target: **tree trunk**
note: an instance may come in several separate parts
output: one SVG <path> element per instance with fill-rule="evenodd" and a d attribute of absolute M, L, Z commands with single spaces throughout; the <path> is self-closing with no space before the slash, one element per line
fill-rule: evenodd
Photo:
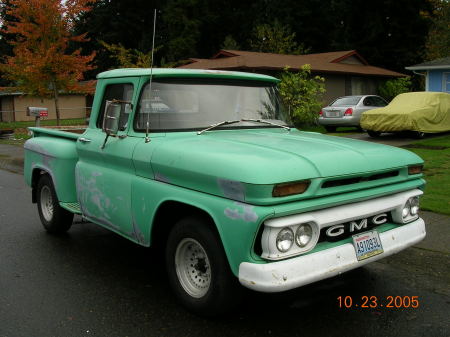
<path fill-rule="evenodd" d="M 55 108 L 56 116 L 57 126 L 60 126 L 60 117 L 59 104 L 59 100 L 58 91 L 56 87 L 56 83 L 54 82 L 53 81 L 54 99 Z"/>

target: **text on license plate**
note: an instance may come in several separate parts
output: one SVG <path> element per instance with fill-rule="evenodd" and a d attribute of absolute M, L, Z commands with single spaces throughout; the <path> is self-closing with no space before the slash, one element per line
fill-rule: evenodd
<path fill-rule="evenodd" d="M 379 254 L 383 253 L 383 250 L 380 238 L 378 232 L 375 230 L 367 232 L 353 235 L 353 242 L 357 257 L 358 261 L 360 261 Z"/>

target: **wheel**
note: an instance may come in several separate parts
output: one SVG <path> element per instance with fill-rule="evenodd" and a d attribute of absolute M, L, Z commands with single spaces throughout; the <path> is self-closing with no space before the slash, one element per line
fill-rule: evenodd
<path fill-rule="evenodd" d="M 380 137 L 381 133 L 382 132 L 376 131 L 367 130 L 368 135 L 373 138 L 375 138 Z"/>
<path fill-rule="evenodd" d="M 425 138 L 425 133 L 423 132 L 417 131 L 413 131 L 412 133 L 412 137 L 417 139 L 421 139 Z"/>
<path fill-rule="evenodd" d="M 217 233 L 212 230 L 208 221 L 200 217 L 186 217 L 178 222 L 170 232 L 166 247 L 166 266 L 170 285 L 179 301 L 190 311 L 203 316 L 214 316 L 229 311 L 238 303 L 240 296 L 240 288 L 237 280 L 232 274 L 220 240 Z"/>
<path fill-rule="evenodd" d="M 333 126 L 324 126 L 327 132 L 335 132 L 337 127 Z"/>
<path fill-rule="evenodd" d="M 56 194 L 52 180 L 48 174 L 43 174 L 40 178 L 37 185 L 37 207 L 41 222 L 46 230 L 50 233 L 56 234 L 65 232 L 70 229 L 73 219 L 73 214 L 60 206 Z"/>

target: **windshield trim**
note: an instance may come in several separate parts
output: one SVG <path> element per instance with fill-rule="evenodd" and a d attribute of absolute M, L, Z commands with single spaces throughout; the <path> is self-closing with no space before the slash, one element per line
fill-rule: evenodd
<path fill-rule="evenodd" d="M 240 79 L 216 78 L 205 78 L 179 77 L 173 78 L 166 77 L 162 78 L 156 78 L 151 82 L 156 83 L 193 84 L 231 85 L 239 87 L 239 86 L 254 87 L 271 87 L 277 90 L 277 83 L 268 81 Z M 137 127 L 137 121 L 138 109 L 145 87 L 150 83 L 150 79 L 142 84 L 136 104 L 135 112 L 133 118 L 132 127 L 134 132 L 139 133 L 145 133 L 146 129 Z M 262 125 L 230 126 L 224 126 L 216 127 L 215 130 L 242 129 L 271 128 L 278 128 L 281 126 L 272 126 L 268 124 L 260 124 Z M 208 126 L 201 126 L 193 128 L 162 129 L 154 129 L 150 123 L 149 132 L 173 132 L 200 131 L 206 128 Z M 276 120 L 288 127 L 294 127 L 289 123 L 282 120 Z M 280 100 L 277 104 L 281 104 Z"/>

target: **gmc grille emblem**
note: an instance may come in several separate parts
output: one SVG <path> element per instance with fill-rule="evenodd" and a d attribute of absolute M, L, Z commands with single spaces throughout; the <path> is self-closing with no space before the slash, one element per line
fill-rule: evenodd
<path fill-rule="evenodd" d="M 359 232 L 371 227 L 377 226 L 386 223 L 388 220 L 388 213 L 381 213 L 383 214 L 376 215 L 372 217 L 352 221 L 347 223 L 334 225 L 327 228 L 325 232 L 326 236 L 330 238 L 336 238 L 342 236 L 346 233 L 349 234 Z"/>

